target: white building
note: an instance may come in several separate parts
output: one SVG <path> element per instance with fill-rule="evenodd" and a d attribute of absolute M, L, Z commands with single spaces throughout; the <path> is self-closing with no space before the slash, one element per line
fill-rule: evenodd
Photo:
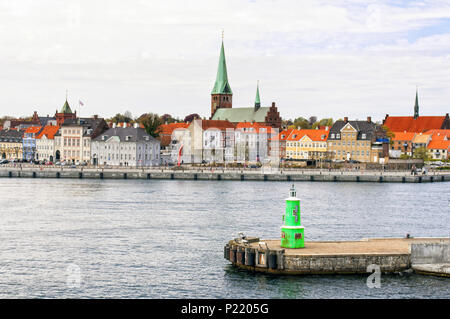
<path fill-rule="evenodd" d="M 114 126 L 94 139 L 91 144 L 92 164 L 97 165 L 127 166 L 142 167 L 156 166 L 160 165 L 160 142 L 145 132 L 145 129 L 136 126 L 132 127 L 118 127 Z"/>
<path fill-rule="evenodd" d="M 84 162 L 89 163 L 91 159 L 91 141 L 109 128 L 104 119 L 96 116 L 90 118 L 65 119 L 58 132 L 55 136 L 55 160 L 63 160 L 73 162 Z"/>
<path fill-rule="evenodd" d="M 53 125 L 48 125 L 43 128 L 41 132 L 37 135 L 36 140 L 36 153 L 35 160 L 42 160 L 54 162 L 55 158 L 55 133 L 56 135 L 61 127 Z"/>

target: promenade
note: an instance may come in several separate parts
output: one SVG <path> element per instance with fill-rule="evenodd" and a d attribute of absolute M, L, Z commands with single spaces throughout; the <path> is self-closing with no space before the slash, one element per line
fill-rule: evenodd
<path fill-rule="evenodd" d="M 0 177 L 9 178 L 75 178 L 82 179 L 86 178 L 93 179 L 158 179 L 181 180 L 229 180 L 252 181 L 303 181 L 326 182 L 372 182 L 383 183 L 387 182 L 410 183 L 443 182 L 450 181 L 450 172 L 444 172 L 434 171 L 423 174 L 412 175 L 410 171 L 333 170 L 323 169 L 285 169 L 267 168 L 247 169 L 176 167 L 169 168 L 161 167 L 137 168 L 123 167 L 119 168 L 103 167 L 78 167 L 74 168 L 54 166 L 19 166 L 7 165 L 0 167 Z"/>

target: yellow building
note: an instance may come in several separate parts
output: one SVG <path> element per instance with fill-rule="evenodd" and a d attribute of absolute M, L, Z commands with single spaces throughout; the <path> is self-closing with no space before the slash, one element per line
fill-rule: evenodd
<path fill-rule="evenodd" d="M 333 159 L 338 160 L 366 162 L 386 163 L 388 148 L 388 141 L 384 133 L 376 124 L 372 122 L 370 116 L 366 121 L 349 121 L 348 118 L 336 122 L 331 129 L 328 138 L 328 151 L 333 153 Z"/>
<path fill-rule="evenodd" d="M 325 159 L 327 155 L 327 140 L 329 131 L 321 129 L 305 129 L 299 130 L 295 129 L 290 132 L 290 134 L 286 140 L 286 159 L 310 160 L 315 159 Z"/>
<path fill-rule="evenodd" d="M 22 140 L 23 136 L 23 132 L 19 131 L 11 130 L 0 131 L 0 159 L 6 159 L 10 160 L 17 159 L 23 159 L 23 144 Z"/>

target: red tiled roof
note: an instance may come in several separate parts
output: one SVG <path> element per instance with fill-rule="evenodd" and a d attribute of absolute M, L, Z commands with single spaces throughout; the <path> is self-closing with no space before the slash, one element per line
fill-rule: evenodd
<path fill-rule="evenodd" d="M 412 132 L 393 132 L 394 136 L 392 139 L 394 141 L 412 141 L 416 133 Z"/>
<path fill-rule="evenodd" d="M 41 139 L 44 135 L 49 139 L 54 139 L 54 136 L 58 131 L 60 127 L 58 126 L 48 125 L 50 126 L 45 126 L 43 129 L 36 138 L 39 139 Z"/>
<path fill-rule="evenodd" d="M 201 122 L 202 129 L 204 130 L 212 128 L 221 129 L 219 130 L 224 130 L 228 128 L 235 128 L 234 124 L 226 120 L 200 120 Z"/>
<path fill-rule="evenodd" d="M 443 149 L 447 150 L 450 149 L 450 140 L 434 140 L 430 141 L 427 147 L 429 149 Z"/>
<path fill-rule="evenodd" d="M 432 129 L 434 130 L 429 130 L 424 133 L 427 134 L 432 134 L 432 139 L 445 139 L 445 137 L 450 140 L 450 130 L 448 129 L 442 129 L 440 130 L 436 129 Z"/>
<path fill-rule="evenodd" d="M 30 126 L 32 127 L 28 127 L 25 131 L 24 133 L 38 133 L 40 131 L 41 127 L 42 126 Z"/>
<path fill-rule="evenodd" d="M 189 124 L 190 123 L 185 123 L 181 122 L 179 123 L 175 123 L 163 124 L 161 125 L 157 128 L 157 132 L 160 134 L 164 134 L 171 135 L 174 130 L 180 128 L 188 128 Z"/>
<path fill-rule="evenodd" d="M 303 129 L 299 130 L 293 130 L 293 131 L 289 136 L 287 140 L 290 141 L 297 141 L 304 137 L 305 135 L 309 137 L 312 141 L 318 142 L 327 140 L 329 132 L 329 130 L 311 129 Z"/>
<path fill-rule="evenodd" d="M 289 136 L 294 129 L 289 129 L 281 131 L 278 135 L 274 136 L 271 140 L 277 141 L 276 140 L 282 141 L 286 141 Z"/>
<path fill-rule="evenodd" d="M 258 124 L 260 123 L 253 122 L 255 123 L 249 122 L 240 122 L 236 124 L 236 129 L 250 128 L 254 128 L 255 129 L 254 132 L 259 132 L 260 129 L 265 129 L 265 132 L 270 133 L 272 133 L 272 130 L 273 128 L 269 126 Z"/>
<path fill-rule="evenodd" d="M 385 120 L 384 125 L 388 127 L 391 131 L 400 132 L 404 131 L 411 132 L 424 132 L 428 130 L 435 129 L 440 129 L 443 125 L 446 118 L 445 116 L 419 116 L 416 120 L 414 117 L 402 116 L 388 116 Z"/>

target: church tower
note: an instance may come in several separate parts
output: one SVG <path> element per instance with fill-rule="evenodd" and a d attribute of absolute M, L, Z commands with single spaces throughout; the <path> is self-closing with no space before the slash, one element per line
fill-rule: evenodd
<path fill-rule="evenodd" d="M 232 96 L 233 94 L 230 85 L 228 81 L 227 70 L 225 56 L 223 40 L 222 39 L 222 43 L 220 55 L 218 68 L 217 75 L 214 87 L 211 93 L 211 119 L 217 109 L 222 108 L 232 108 Z"/>
<path fill-rule="evenodd" d="M 416 87 L 416 96 L 414 110 L 414 119 L 417 119 L 419 116 L 419 111 L 418 94 L 418 90 Z"/>

